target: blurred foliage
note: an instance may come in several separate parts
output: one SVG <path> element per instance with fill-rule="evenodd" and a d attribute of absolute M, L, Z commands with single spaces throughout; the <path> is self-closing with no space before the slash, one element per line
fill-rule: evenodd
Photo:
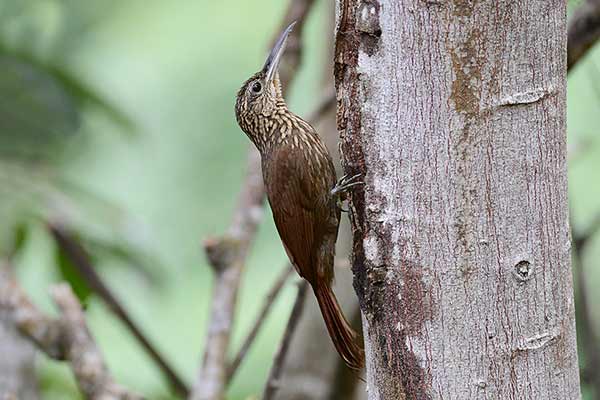
<path fill-rule="evenodd" d="M 65 86 L 56 81 L 51 71 L 21 60 L 6 52 L 0 58 L 0 90 L 4 95 L 0 103 L 0 131 L 15 133 L 2 135 L 0 139 L 0 156 L 5 159 L 13 157 L 27 158 L 33 161 L 47 158 L 60 149 L 66 135 L 72 134 L 77 130 L 79 123 L 79 116 L 70 94 L 65 90 Z"/>
<path fill-rule="evenodd" d="M 45 291 L 52 282 L 67 278 L 86 302 L 89 323 L 117 380 L 151 398 L 169 398 L 168 391 L 157 370 L 121 324 L 87 291 L 46 232 L 45 221 L 58 220 L 74 232 L 92 255 L 97 268 L 151 338 L 188 381 L 192 381 L 200 360 L 209 300 L 211 275 L 199 247 L 201 237 L 222 232 L 227 226 L 244 171 L 247 140 L 238 130 L 233 115 L 233 98 L 241 82 L 262 63 L 263 53 L 287 3 L 271 0 L 261 2 L 176 0 L 169 2 L 154 0 L 1 0 L 0 5 L 0 222 L 0 256 L 15 256 L 19 275 L 34 300 L 46 309 L 52 308 Z M 568 118 L 570 147 L 570 191 L 576 229 L 584 228 L 599 211 L 600 188 L 594 173 L 600 166 L 597 115 L 600 93 L 592 83 L 599 81 L 600 52 L 597 47 L 569 76 Z M 285 259 L 270 218 L 264 219 L 240 294 L 241 311 L 236 318 L 234 349 L 255 316 L 263 296 Z M 326 2 L 320 2 L 308 21 L 303 70 L 291 93 L 292 108 L 305 115 L 318 100 L 326 42 L 332 37 L 323 31 L 331 14 Z M 260 391 L 294 292 L 287 289 L 230 390 L 231 399 L 241 399 Z M 66 366 L 43 359 L 40 368 L 40 383 L 46 398 L 80 398 Z M 600 284 L 598 247 L 590 246 L 583 259 L 588 265 L 590 286 Z M 600 294 L 592 293 L 592 304 L 600 304 Z M 596 323 L 600 323 L 600 307 L 594 307 Z"/>
<path fill-rule="evenodd" d="M 255 69 L 286 4 L 272 1 L 261 9 L 228 1 L 216 4 L 178 0 L 168 4 L 158 1 L 1 0 L 0 5 L 0 157 L 0 257 L 14 256 L 21 281 L 33 299 L 45 309 L 53 308 L 45 292 L 52 282 L 67 279 L 87 306 L 88 321 L 117 379 L 151 398 L 167 398 L 169 392 L 158 371 L 126 330 L 93 295 L 46 231 L 46 221 L 57 221 L 66 226 L 90 252 L 98 270 L 160 349 L 191 382 L 200 360 L 211 275 L 200 252 L 199 240 L 209 234 L 221 233 L 227 224 L 243 172 L 247 139 L 239 133 L 232 115 L 232 97 L 247 73 Z M 233 399 L 260 392 L 284 317 L 270 320 L 230 392 Z M 258 293 L 263 293 L 285 260 L 270 222 L 261 229 L 257 253 L 252 258 L 247 278 Z M 64 365 L 42 358 L 40 382 L 45 398 L 79 398 L 70 373 Z M 307 51 L 316 55 L 304 71 L 302 98 L 294 104 L 310 109 L 310 96 L 320 92 L 314 77 L 319 74 L 324 55 L 313 44 Z M 242 291 L 240 300 L 246 312 L 238 318 L 234 347 L 253 319 L 261 297 L 250 291 Z M 242 24 L 252 15 L 270 22 L 258 28 Z M 221 21 L 239 22 L 235 29 L 215 31 Z M 319 19 L 314 18 L 308 33 L 315 39 L 320 32 Z M 229 50 L 238 46 L 240 36 L 252 42 L 238 53 Z M 276 311 L 286 314 L 287 294 Z"/>
<path fill-rule="evenodd" d="M 130 127 L 128 119 L 117 109 L 90 88 L 65 66 L 53 62 L 49 56 L 51 47 L 64 48 L 62 41 L 73 34 L 82 34 L 84 22 L 90 15 L 73 14 L 77 2 L 9 1 L 0 5 L 0 91 L 3 95 L 0 102 L 0 191 L 2 198 L 0 205 L 0 218 L 4 222 L 0 230 L 0 255 L 16 255 L 24 243 L 28 227 L 32 224 L 58 218 L 86 238 L 85 242 L 94 254 L 110 255 L 139 264 L 147 250 L 139 247 L 120 224 L 128 219 L 116 206 L 106 205 L 98 207 L 102 202 L 96 195 L 87 193 L 88 202 L 82 201 L 83 190 L 65 180 L 61 173 L 61 157 L 75 135 L 90 134 L 81 127 L 81 115 L 86 105 L 97 107 L 115 121 Z M 57 256 L 59 272 L 66 272 L 64 260 Z M 60 24 L 63 30 L 59 33 L 56 18 L 60 17 L 71 24 Z M 77 283 L 76 274 L 61 275 L 72 283 Z M 109 219 L 108 213 L 119 214 Z M 110 234 L 99 234 L 108 229 Z M 88 9 L 80 6 L 80 11 Z"/>

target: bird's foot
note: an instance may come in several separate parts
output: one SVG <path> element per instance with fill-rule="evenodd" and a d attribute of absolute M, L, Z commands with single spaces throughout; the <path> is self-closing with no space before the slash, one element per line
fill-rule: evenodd
<path fill-rule="evenodd" d="M 344 201 L 347 200 L 346 192 L 350 189 L 356 186 L 364 185 L 364 182 L 356 180 L 362 176 L 362 174 L 358 174 L 348 178 L 348 175 L 345 175 L 339 179 L 334 187 L 332 188 L 331 193 L 332 196 L 336 196 L 339 209 L 343 212 L 349 212 L 349 210 L 343 207 Z"/>
<path fill-rule="evenodd" d="M 337 182 L 335 186 L 331 189 L 331 195 L 334 196 L 347 191 L 351 188 L 360 185 L 364 185 L 364 182 L 356 180 L 362 176 L 362 174 L 357 174 L 349 178 L 347 175 L 342 176 Z"/>

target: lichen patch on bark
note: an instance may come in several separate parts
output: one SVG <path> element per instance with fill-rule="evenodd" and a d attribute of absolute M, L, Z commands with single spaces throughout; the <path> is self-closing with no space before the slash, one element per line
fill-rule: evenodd
<path fill-rule="evenodd" d="M 481 86 L 482 74 L 482 65 L 486 61 L 482 58 L 485 51 L 481 42 L 481 30 L 475 26 L 468 34 L 464 43 L 457 46 L 453 44 L 448 46 L 448 49 L 452 59 L 452 66 L 455 77 L 452 83 L 452 90 L 450 98 L 453 102 L 457 111 L 464 114 L 469 118 L 473 118 L 479 113 L 480 107 Z"/>
<path fill-rule="evenodd" d="M 541 398 L 552 400 L 578 400 L 577 362 L 568 250 L 565 245 L 568 234 L 564 128 L 565 60 L 564 54 L 565 10 L 562 0 L 531 0 L 526 3 L 478 0 L 339 0 L 335 72 L 338 103 L 338 121 L 346 174 L 362 173 L 365 185 L 352 193 L 351 215 L 354 235 L 353 271 L 365 328 L 367 379 L 370 400 L 400 399 Z"/>

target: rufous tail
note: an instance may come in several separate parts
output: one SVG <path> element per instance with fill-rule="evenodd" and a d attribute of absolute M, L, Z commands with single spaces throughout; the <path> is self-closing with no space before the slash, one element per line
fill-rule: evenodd
<path fill-rule="evenodd" d="M 323 283 L 318 283 L 312 287 L 315 294 L 328 331 L 336 350 L 349 368 L 355 370 L 360 370 L 364 365 L 364 351 L 357 343 L 357 335 L 346 320 L 334 294 L 330 286 Z"/>

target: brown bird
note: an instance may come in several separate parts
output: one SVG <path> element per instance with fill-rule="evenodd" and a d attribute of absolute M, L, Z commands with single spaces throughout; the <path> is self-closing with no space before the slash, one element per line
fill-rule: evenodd
<path fill-rule="evenodd" d="M 279 36 L 262 69 L 245 82 L 237 94 L 235 109 L 238 124 L 256 146 L 261 154 L 262 170 L 268 199 L 277 229 L 287 254 L 299 275 L 308 281 L 312 287 L 334 346 L 348 367 L 359 371 L 364 363 L 364 352 L 356 342 L 356 335 L 346 320 L 331 288 L 334 275 L 334 265 L 335 247 L 340 219 L 341 203 L 340 194 L 349 188 L 362 183 L 356 181 L 357 176 L 348 179 L 344 176 L 336 185 L 336 174 L 331 157 L 322 140 L 311 125 L 289 110 L 283 97 L 278 74 L 278 66 L 285 48 L 286 40 L 295 23 L 293 23 Z"/>

